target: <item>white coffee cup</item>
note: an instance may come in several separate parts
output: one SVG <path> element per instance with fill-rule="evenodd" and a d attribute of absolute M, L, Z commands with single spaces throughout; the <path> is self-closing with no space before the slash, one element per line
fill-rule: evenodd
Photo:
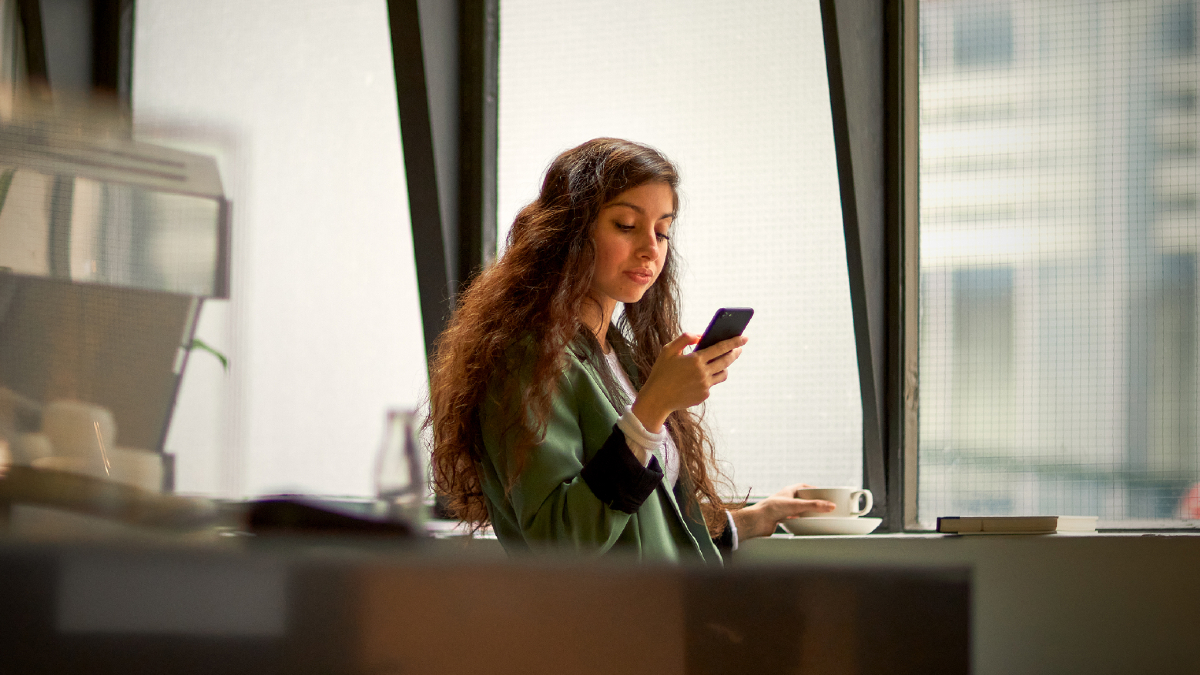
<path fill-rule="evenodd" d="M 102 462 L 88 457 L 48 456 L 35 459 L 30 463 L 32 467 L 39 469 L 79 474 L 99 478 L 105 478 L 107 473 Z"/>
<path fill-rule="evenodd" d="M 12 459 L 14 464 L 26 466 L 32 465 L 35 460 L 53 455 L 53 445 L 48 436 L 42 433 L 21 433 L 12 445 Z"/>
<path fill-rule="evenodd" d="M 823 488 L 803 488 L 796 490 L 796 498 L 810 500 L 822 500 L 834 503 L 836 507 L 832 512 L 810 512 L 804 513 L 799 517 L 858 517 L 870 512 L 873 506 L 873 496 L 869 490 L 850 487 L 827 487 Z"/>
<path fill-rule="evenodd" d="M 107 456 L 109 461 L 107 465 L 99 459 L 90 457 L 53 456 L 37 458 L 31 462 L 34 468 L 74 473 L 122 484 L 153 492 L 160 492 L 164 469 L 161 454 L 139 449 L 118 447 L 108 451 Z"/>
<path fill-rule="evenodd" d="M 134 448 L 118 447 L 113 450 L 110 458 L 111 462 L 109 480 L 156 493 L 161 491 L 164 469 L 161 455 L 155 452 Z"/>

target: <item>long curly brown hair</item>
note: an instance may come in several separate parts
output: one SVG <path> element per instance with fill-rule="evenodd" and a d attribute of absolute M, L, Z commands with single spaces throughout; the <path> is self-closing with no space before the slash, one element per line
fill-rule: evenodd
<path fill-rule="evenodd" d="M 654 182 L 669 184 L 678 207 L 678 172 L 672 163 L 654 148 L 620 139 L 597 138 L 560 154 L 548 168 L 538 197 L 519 212 L 509 233 L 505 254 L 460 294 L 457 309 L 439 340 L 431 369 L 430 416 L 426 423 L 433 429 L 432 474 L 435 488 L 453 515 L 477 526 L 488 522 L 478 463 L 484 457 L 479 412 L 490 380 L 503 377 L 502 407 L 518 440 L 511 451 L 509 489 L 523 468 L 529 451 L 544 432 L 566 350 L 579 341 L 592 348 L 579 351 L 594 360 L 600 349 L 594 335 L 581 321 L 590 298 L 595 258 L 593 228 L 603 207 L 624 191 Z M 676 254 L 669 249 L 658 278 L 637 303 L 626 304 L 616 327 L 607 331 L 616 349 L 636 367 L 636 383 L 645 382 L 662 347 L 680 334 Z M 711 535 L 718 536 L 726 525 L 719 488 L 730 486 L 717 464 L 713 445 L 704 427 L 702 410 L 676 410 L 666 424 L 680 452 L 682 485 L 694 493 Z M 510 350 L 519 343 L 528 346 L 533 367 L 531 379 L 518 378 L 510 370 Z"/>

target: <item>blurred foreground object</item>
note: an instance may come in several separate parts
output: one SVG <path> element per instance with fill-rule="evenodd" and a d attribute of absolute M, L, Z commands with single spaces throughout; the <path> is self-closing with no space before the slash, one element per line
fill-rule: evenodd
<path fill-rule="evenodd" d="M 129 140 L 128 117 L 109 104 L 64 102 L 59 97 L 54 104 L 36 100 L 19 103 L 12 117 L 0 123 L 0 438 L 12 449 L 10 462 L 29 469 L 9 474 L 7 481 L 20 480 L 20 486 L 0 486 L 0 502 L 22 501 L 147 524 L 180 524 L 167 512 L 160 518 L 145 510 L 178 507 L 151 495 L 173 487 L 173 464 L 162 448 L 203 299 L 229 297 L 229 211 L 214 158 Z M 99 489 L 83 478 L 122 484 L 123 489 Z"/>
<path fill-rule="evenodd" d="M 415 523 L 381 519 L 369 514 L 357 513 L 315 500 L 293 495 L 283 495 L 254 500 L 247 505 L 243 526 L 247 532 L 257 535 L 312 535 L 344 537 L 378 535 L 394 540 L 418 535 Z"/>
<path fill-rule="evenodd" d="M 240 549 L 121 549 L 109 546 L 58 548 L 0 545 L 0 596 L 13 598 L 0 606 L 0 652 L 12 672 L 231 673 L 362 673 L 649 675 L 908 673 L 953 675 L 971 670 L 972 609 L 970 572 L 965 569 L 832 569 L 779 565 L 723 569 L 557 560 L 498 561 L 461 546 L 402 543 L 372 548 L 316 548 L 302 539 L 257 539 Z"/>
<path fill-rule="evenodd" d="M 1191 488 L 1184 496 L 1181 500 L 1178 511 L 1178 517 L 1185 520 L 1200 520 L 1200 483 L 1196 483 Z"/>

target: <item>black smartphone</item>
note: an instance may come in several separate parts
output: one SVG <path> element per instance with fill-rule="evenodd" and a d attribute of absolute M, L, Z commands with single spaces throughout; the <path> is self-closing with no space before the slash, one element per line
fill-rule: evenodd
<path fill-rule="evenodd" d="M 722 308 L 717 310 L 704 333 L 700 341 L 695 347 L 694 351 L 701 350 L 719 342 L 741 335 L 748 324 L 755 310 L 749 308 Z"/>

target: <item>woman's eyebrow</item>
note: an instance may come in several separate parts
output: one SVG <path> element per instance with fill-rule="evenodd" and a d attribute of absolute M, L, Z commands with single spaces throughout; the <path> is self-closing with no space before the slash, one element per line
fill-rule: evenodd
<path fill-rule="evenodd" d="M 605 208 L 620 206 L 631 208 L 640 214 L 645 215 L 644 209 L 632 203 L 622 201 L 618 201 L 607 204 Z M 657 220 L 672 219 L 676 216 L 676 212 L 672 212 L 659 217 Z"/>
<path fill-rule="evenodd" d="M 618 206 L 622 206 L 630 208 L 643 215 L 645 215 L 645 211 L 641 207 L 631 203 L 622 201 L 615 201 L 617 202 L 612 202 L 605 206 L 607 207 L 605 208 Z"/>

